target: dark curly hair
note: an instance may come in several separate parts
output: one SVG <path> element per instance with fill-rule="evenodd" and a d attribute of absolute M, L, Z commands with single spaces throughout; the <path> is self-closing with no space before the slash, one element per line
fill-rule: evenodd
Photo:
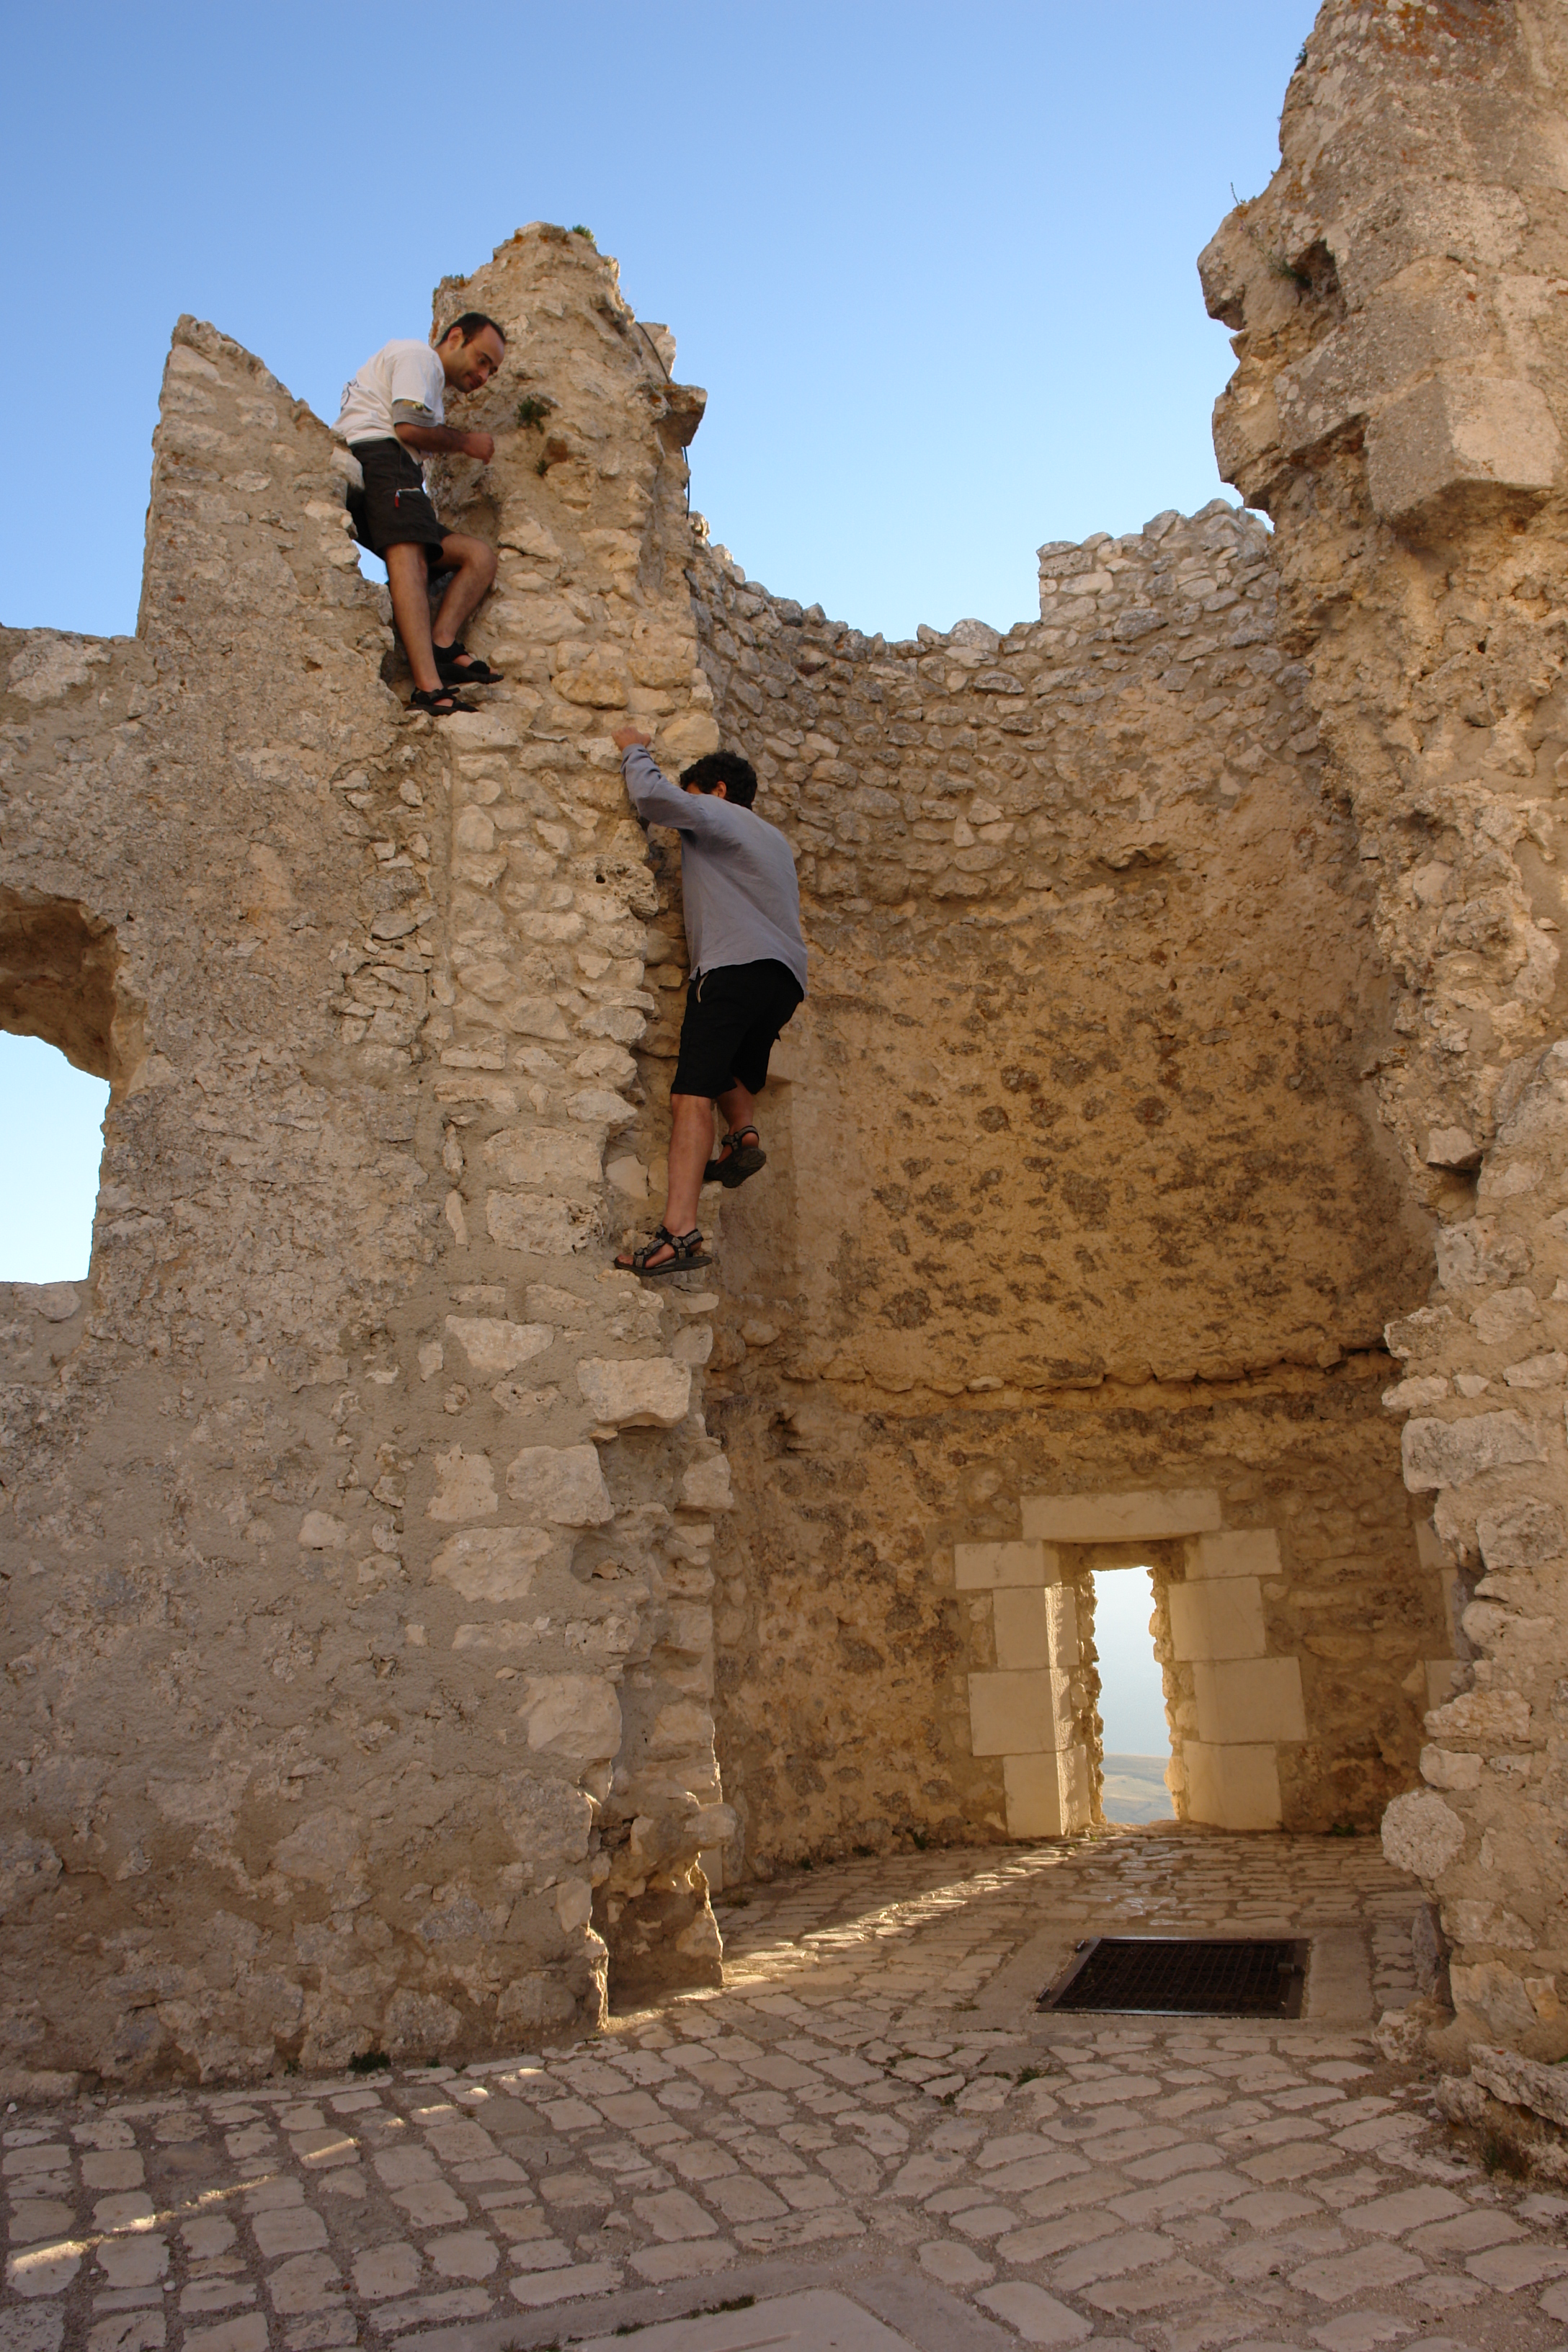
<path fill-rule="evenodd" d="M 750 761 L 736 752 L 721 750 L 701 757 L 682 771 L 679 781 L 683 788 L 693 786 L 704 793 L 711 793 L 720 783 L 725 784 L 727 800 L 732 804 L 750 809 L 752 805 L 758 786 L 757 773 Z"/>
<path fill-rule="evenodd" d="M 460 331 L 463 342 L 467 344 L 484 330 L 489 329 L 495 332 L 504 346 L 507 341 L 505 331 L 499 323 L 486 314 L 476 311 L 467 311 L 453 319 L 441 331 L 437 340 L 444 342 L 455 330 Z"/>

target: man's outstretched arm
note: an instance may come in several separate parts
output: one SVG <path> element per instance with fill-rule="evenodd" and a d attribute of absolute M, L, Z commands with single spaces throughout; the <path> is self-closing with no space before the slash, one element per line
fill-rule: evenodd
<path fill-rule="evenodd" d="M 395 423 L 394 430 L 399 441 L 411 449 L 432 454 L 460 454 L 477 458 L 482 463 L 489 463 L 494 453 L 494 437 L 487 433 L 463 431 L 439 425 L 424 425 L 399 421 Z"/>
<path fill-rule="evenodd" d="M 612 740 L 622 754 L 624 773 L 630 798 L 639 817 L 696 835 L 723 831 L 723 821 L 717 818 L 717 808 L 724 804 L 698 793 L 688 793 L 664 777 L 652 757 L 648 734 L 627 723 L 613 730 Z"/>

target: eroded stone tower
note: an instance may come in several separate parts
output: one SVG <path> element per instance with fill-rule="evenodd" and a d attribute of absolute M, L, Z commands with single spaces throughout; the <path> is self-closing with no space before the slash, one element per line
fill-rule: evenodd
<path fill-rule="evenodd" d="M 1288 94 L 1281 173 L 1204 257 L 1210 307 L 1237 331 L 1240 367 L 1217 418 L 1225 468 L 1276 530 L 1226 506 L 1041 553 L 1041 618 L 888 645 L 765 593 L 687 515 L 684 452 L 703 406 L 586 238 L 534 226 L 437 298 L 437 320 L 481 306 L 508 328 L 508 364 L 461 418 L 497 436 L 492 467 L 449 466 L 438 499 L 500 546 L 501 575 L 470 637 L 508 676 L 481 715 L 434 725 L 404 710 L 382 596 L 358 574 L 327 430 L 224 336 L 183 320 L 168 363 L 135 639 L 6 634 L 0 1024 L 48 1038 L 113 1085 L 89 1282 L 10 1292 L 3 1557 L 9 1669 L 0 1976 L 9 2078 L 248 2074 L 370 2053 L 476 2054 L 719 1969 L 711 1884 L 851 1847 L 1070 1833 L 1100 1818 L 1092 1571 L 1152 1567 L 1179 1812 L 1199 1825 L 1374 1830 L 1436 1890 L 1454 1951 L 1459 2029 L 1562 2049 L 1558 1738 L 1568 1255 L 1552 797 L 1563 749 L 1560 438 L 1565 57 L 1544 7 L 1328 5 Z M 750 753 L 798 856 L 815 978 L 768 1089 L 769 1175 L 713 1210 L 720 1272 L 654 1293 L 609 1269 L 609 1244 L 657 1192 L 684 963 L 676 855 L 630 821 L 608 730 L 630 712 L 676 765 L 723 738 Z"/>

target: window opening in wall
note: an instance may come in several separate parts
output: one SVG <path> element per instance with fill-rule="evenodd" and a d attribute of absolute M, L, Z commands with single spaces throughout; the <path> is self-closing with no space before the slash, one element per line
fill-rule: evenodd
<path fill-rule="evenodd" d="M 38 1283 L 81 1280 L 89 1268 L 109 1084 L 75 1067 L 59 1050 L 38 1038 L 0 1034 L 0 1281 Z"/>
<path fill-rule="evenodd" d="M 1174 1818 L 1174 1808 L 1163 1777 L 1171 1757 L 1162 1672 L 1153 1650 L 1151 1625 L 1153 1605 L 1152 1571 L 1145 1567 L 1095 1571 L 1093 1634 L 1100 1682 L 1099 1710 L 1102 1726 L 1103 1811 L 1107 1822 L 1140 1822 Z"/>

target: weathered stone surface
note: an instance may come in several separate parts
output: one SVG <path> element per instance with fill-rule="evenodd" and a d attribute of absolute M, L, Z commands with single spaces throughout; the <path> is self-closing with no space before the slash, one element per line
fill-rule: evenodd
<path fill-rule="evenodd" d="M 1445 1882 L 1462 2014 L 1552 2057 L 1568 2046 L 1557 1738 L 1568 1669 L 1558 1580 L 1568 1508 L 1568 1076 L 1552 796 L 1568 757 L 1560 438 L 1563 28 L 1536 8 L 1426 13 L 1390 41 L 1375 11 L 1328 0 L 1288 93 L 1277 179 L 1220 229 L 1202 268 L 1240 363 L 1215 418 L 1222 463 L 1276 530 L 1225 504 L 1039 551 L 1040 617 L 883 642 L 758 588 L 687 513 L 684 450 L 701 409 L 587 239 L 535 225 L 437 299 L 510 324 L 507 367 L 458 413 L 497 435 L 493 466 L 433 465 L 442 510 L 499 545 L 501 576 L 470 634 L 508 674 L 483 710 L 433 729 L 387 691 L 385 610 L 345 541 L 341 467 L 319 422 L 215 330 L 182 320 L 164 379 L 139 635 L 111 644 L 15 630 L 1 649 L 0 1024 L 49 1037 L 113 1083 L 91 1282 L 0 1293 L 8 1653 L 17 1682 L 0 1828 L 8 2054 L 28 2072 L 248 2074 L 382 2048 L 435 2057 L 602 2013 L 607 1964 L 637 1988 L 716 1979 L 708 1882 L 816 1854 L 1079 1826 L 1100 1811 L 1094 1574 L 1147 1568 L 1183 1816 L 1321 1830 L 1383 1819 L 1390 1854 Z M 658 1192 L 685 957 L 674 844 L 629 821 L 608 734 L 628 714 L 672 767 L 722 738 L 750 753 L 800 869 L 814 975 L 764 1096 L 767 1179 L 703 1206 L 721 1259 L 710 1293 L 639 1289 L 605 1265 L 630 1201 Z M 281 2292 L 325 2311 L 337 2281 L 306 2268 Z"/>
<path fill-rule="evenodd" d="M 684 1420 L 689 1406 L 692 1378 L 689 1366 L 668 1359 L 638 1360 L 588 1360 L 578 1361 L 574 1373 L 579 1391 L 597 1423 L 621 1426 L 653 1426 L 669 1430 Z"/>
<path fill-rule="evenodd" d="M 600 1527 L 614 1517 L 614 1507 L 594 1446 L 585 1444 L 569 1448 L 527 1447 L 509 1465 L 506 1475 L 508 1495 L 525 1508 L 531 1517 L 566 1527 Z"/>
<path fill-rule="evenodd" d="M 1439 1878 L 1461 1852 L 1465 1842 L 1465 1822 L 1438 1796 L 1414 1791 L 1394 1800 L 1384 1814 L 1382 1825 L 1383 1850 L 1391 1863 L 1428 1881 Z"/>
<path fill-rule="evenodd" d="M 385 688 L 386 602 L 357 572 L 330 436 L 255 360 L 210 327 L 182 320 L 164 376 L 139 635 L 109 643 L 12 630 L 0 646 L 0 1025 L 47 1036 L 112 1084 L 91 1282 L 0 1289 L 0 1366 L 8 1387 L 1 1551 L 51 1564 L 7 1614 L 7 1643 L 55 1722 L 3 1849 L 15 2059 L 125 2076 L 258 2072 L 401 2046 L 434 2059 L 601 2012 L 606 1951 L 588 1916 L 595 1878 L 613 1886 L 633 1814 L 575 1786 L 618 1755 L 616 1681 L 634 1660 L 648 1725 L 706 1664 L 697 1601 L 670 1649 L 661 1549 L 689 1461 L 710 1450 L 681 1366 L 683 1427 L 607 1486 L 571 1366 L 671 1345 L 686 1318 L 582 1275 L 624 1198 L 603 1176 L 603 1139 L 630 1122 L 651 874 L 593 709 L 555 694 L 549 646 L 572 638 L 571 677 L 619 675 L 657 730 L 711 725 L 685 569 L 695 551 L 668 378 L 590 244 L 534 226 L 439 303 L 516 322 L 502 375 L 454 413 L 498 436 L 485 481 L 459 464 L 437 495 L 501 545 L 501 579 L 471 635 L 510 676 L 484 711 L 435 730 Z M 465 1889 L 477 1916 L 516 1915 L 507 1971 L 470 1967 L 461 1937 L 416 1932 L 401 1890 L 416 1881 Z M 571 405 L 574 457 L 540 471 L 541 434 L 516 420 L 525 382 Z M 694 1815 L 719 1794 L 713 1752 L 696 1737 L 659 1768 Z M 511 1872 L 562 1854 L 560 1807 L 572 1823 L 562 1903 L 518 1910 Z M 499 1679 L 495 1648 L 523 1625 L 530 1690 L 584 1687 L 517 1724 L 521 1681 Z M 681 1919 L 641 1936 L 644 1975 L 690 1978 L 676 1943 L 707 1899 L 690 1888 Z M 74 1872 L 71 1975 L 54 1969 L 56 1889 Z M 310 1941 L 343 1886 L 357 1903 L 329 1953 Z M 622 1512 L 616 1563 L 572 1562 Z M 626 1729 L 628 1787 L 646 1768 L 642 1716 Z M 329 2283 L 300 2275 L 289 2309 L 312 2310 Z M 643 1906 L 635 1870 L 618 1899 L 628 1934 Z M 529 1286 L 560 1294 L 565 1310 L 528 1311 Z M 537 1844 L 519 1862 L 497 1810 Z M 507 1979 L 535 1990 L 500 2019 Z M 565 617 L 542 636 L 526 624 L 550 605 Z"/>
<path fill-rule="evenodd" d="M 1563 1417 L 1564 1238 L 1559 1228 L 1568 1126 L 1554 803 L 1565 770 L 1561 704 L 1567 650 L 1559 593 L 1565 533 L 1562 463 L 1568 379 L 1559 339 L 1540 326 L 1568 257 L 1555 152 L 1563 139 L 1568 45 L 1559 13 L 1530 7 L 1411 22 L 1406 42 L 1346 0 L 1323 7 L 1286 97 L 1279 169 L 1267 192 L 1226 221 L 1200 264 L 1210 310 L 1237 331 L 1238 368 L 1215 415 L 1222 470 L 1274 518 L 1281 620 L 1307 672 L 1306 698 L 1327 754 L 1326 782 L 1353 824 L 1392 979 L 1393 1050 L 1368 1072 L 1393 1146 L 1436 1214 L 1436 1284 L 1389 1328 L 1408 1375 L 1394 1390 L 1412 1490 L 1436 1496 L 1434 1559 L 1449 1574 L 1505 1570 L 1513 1591 L 1508 1606 L 1448 1604 L 1478 1655 L 1475 1690 L 1443 1709 L 1443 1735 L 1521 1747 L 1517 1772 L 1449 1778 L 1450 1811 L 1486 1832 L 1472 1897 L 1541 1926 L 1522 1978 L 1459 1943 L 1451 1977 L 1461 2009 L 1553 2058 L 1568 2047 L 1555 1982 L 1568 1958 L 1559 1930 L 1568 1864 L 1541 1829 L 1535 1789 L 1557 1784 L 1540 1695 L 1568 1676 L 1568 1631 L 1553 1584 L 1568 1494 Z"/>

